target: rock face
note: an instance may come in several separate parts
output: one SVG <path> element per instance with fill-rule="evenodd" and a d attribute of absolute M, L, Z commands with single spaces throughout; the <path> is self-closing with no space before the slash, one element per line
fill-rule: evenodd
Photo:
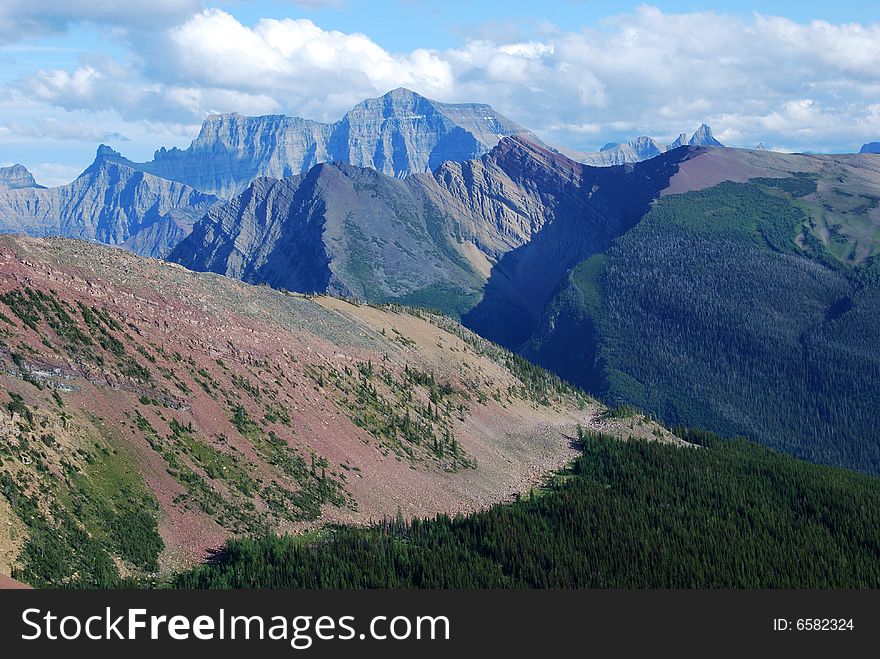
<path fill-rule="evenodd" d="M 692 146 L 710 146 L 720 147 L 725 146 L 713 136 L 711 129 L 708 125 L 704 123 L 697 130 L 689 140 L 688 144 Z"/>
<path fill-rule="evenodd" d="M 188 233 L 193 223 L 207 211 L 216 199 L 179 183 L 165 180 L 129 167 L 117 152 L 103 145 L 98 150 L 96 160 L 73 183 L 53 188 L 28 187 L 0 190 L 0 233 L 22 233 L 33 236 L 63 236 L 123 246 L 145 256 L 163 256 Z"/>
<path fill-rule="evenodd" d="M 579 162 L 595 166 L 609 166 L 640 162 L 653 158 L 668 151 L 685 145 L 694 146 L 713 146 L 720 147 L 724 145 L 713 136 L 711 129 L 708 125 L 702 124 L 688 140 L 686 133 L 681 133 L 677 139 L 670 145 L 664 144 L 650 137 L 642 136 L 625 143 L 609 143 L 603 146 L 599 152 L 574 152 L 564 151 L 568 155 Z"/>
<path fill-rule="evenodd" d="M 41 188 L 44 187 L 37 184 L 32 174 L 23 166 L 19 164 L 15 164 L 7 167 L 0 167 L 0 190 L 7 189 Z"/>
<path fill-rule="evenodd" d="M 205 120 L 198 136 L 187 149 L 159 149 L 151 162 L 130 165 L 164 178 L 181 182 L 204 192 L 230 197 L 242 191 L 256 178 L 263 176 L 278 178 L 303 173 L 322 162 L 342 162 L 373 169 L 390 176 L 399 177 L 431 171 L 446 160 L 461 161 L 478 157 L 493 148 L 503 136 L 522 135 L 536 139 L 531 133 L 482 104 L 449 104 L 433 101 L 406 89 L 396 89 L 381 97 L 362 101 L 337 122 L 330 124 L 280 115 L 251 117 L 234 114 L 212 116 Z"/>
<path fill-rule="evenodd" d="M 870 142 L 872 143 L 867 143 L 862 146 L 859 153 L 880 153 L 880 142 Z"/>
<path fill-rule="evenodd" d="M 513 346 L 521 335 L 524 341 L 542 306 L 569 267 L 602 246 L 637 219 L 663 187 L 676 162 L 686 156 L 686 151 L 649 166 L 589 168 L 522 138 L 505 138 L 488 155 L 462 163 L 445 162 L 431 174 L 414 175 L 401 180 L 369 170 L 339 163 L 318 165 L 307 173 L 281 180 L 258 179 L 242 194 L 210 212 L 168 258 L 187 267 L 302 292 L 331 292 L 376 302 L 393 302 L 433 307 L 461 317 L 487 336 Z"/>
<path fill-rule="evenodd" d="M 215 272 L 253 283 L 265 283 L 277 288 L 310 293 L 323 292 L 369 300 L 424 304 L 432 298 L 432 291 L 446 300 L 444 310 L 451 311 L 479 292 L 481 281 L 468 262 L 452 247 L 443 211 L 425 197 L 422 181 L 396 179 L 367 169 L 340 163 L 322 164 L 311 169 L 308 173 L 279 180 L 260 177 L 245 192 L 213 210 L 195 226 L 193 233 L 170 254 L 169 259 L 195 270 Z"/>

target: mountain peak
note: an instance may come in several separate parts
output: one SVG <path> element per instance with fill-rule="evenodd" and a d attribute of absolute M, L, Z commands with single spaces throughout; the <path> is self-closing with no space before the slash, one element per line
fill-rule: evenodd
<path fill-rule="evenodd" d="M 97 149 L 95 158 L 92 164 L 82 172 L 81 177 L 99 170 L 105 165 L 109 163 L 134 165 L 125 158 L 122 154 L 106 144 L 100 144 Z"/>
<path fill-rule="evenodd" d="M 426 98 L 414 91 L 404 87 L 398 87 L 391 90 L 382 95 L 382 97 L 413 97 Z"/>
<path fill-rule="evenodd" d="M 688 143 L 688 139 L 686 133 L 680 133 L 674 142 L 670 145 L 670 149 L 672 149 L 687 145 Z"/>
<path fill-rule="evenodd" d="M 723 144 L 715 138 L 710 127 L 707 124 L 703 123 L 701 125 L 689 140 L 688 144 L 692 146 L 723 146 Z"/>
<path fill-rule="evenodd" d="M 96 154 L 96 161 L 108 158 L 122 158 L 122 154 L 109 146 L 104 144 L 100 144 L 97 149 Z"/>
<path fill-rule="evenodd" d="M 863 145 L 860 150 L 860 153 L 865 153 L 880 154 L 880 142 L 871 142 Z"/>
<path fill-rule="evenodd" d="M 43 186 L 38 185 L 30 171 L 20 164 L 16 164 L 6 167 L 0 167 L 0 188 L 14 189 L 33 188 L 42 188 Z"/>
<path fill-rule="evenodd" d="M 202 191 L 230 198 L 242 191 L 257 176 L 281 178 L 304 173 L 321 162 L 345 162 L 400 178 L 411 174 L 432 172 L 445 161 L 460 162 L 480 157 L 492 149 L 506 135 L 525 135 L 537 140 L 530 132 L 483 104 L 462 104 L 434 101 L 404 87 L 397 87 L 376 98 L 365 99 L 353 107 L 340 119 L 332 123 L 282 115 L 251 116 L 234 114 L 210 115 L 204 119 L 199 134 L 187 149 L 158 149 L 150 163 L 135 163 L 125 160 L 115 160 L 166 179 L 178 181 Z"/>

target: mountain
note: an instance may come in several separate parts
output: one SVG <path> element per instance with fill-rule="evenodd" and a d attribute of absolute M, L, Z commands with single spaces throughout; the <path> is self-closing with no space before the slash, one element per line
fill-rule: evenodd
<path fill-rule="evenodd" d="M 880 142 L 870 142 L 872 143 L 867 143 L 862 146 L 859 153 L 880 153 Z"/>
<path fill-rule="evenodd" d="M 606 143 L 599 152 L 602 162 L 596 164 L 609 165 L 619 165 L 631 162 L 638 162 L 652 158 L 668 150 L 666 146 L 647 136 L 641 136 L 624 144 L 618 143 Z"/>
<path fill-rule="evenodd" d="M 55 188 L 25 187 L 13 189 L 0 189 L 0 233 L 22 233 L 35 236 L 64 236 L 122 246 L 144 255 L 161 256 L 187 234 L 193 223 L 207 211 L 216 200 L 213 196 L 207 195 L 179 183 L 162 179 L 128 166 L 117 152 L 103 145 L 98 149 L 95 161 L 72 183 Z"/>
<path fill-rule="evenodd" d="M 523 138 L 505 138 L 491 152 L 476 160 L 444 163 L 432 173 L 397 179 L 370 170 L 339 163 L 317 165 L 308 173 L 280 180 L 258 179 L 242 194 L 210 212 L 167 258 L 191 269 L 212 272 L 299 292 L 327 292 L 372 301 L 428 306 L 472 320 L 479 332 L 494 340 L 503 340 L 502 333 L 521 332 L 525 341 L 529 333 L 521 317 L 532 323 L 568 268 L 603 247 L 642 215 L 685 153 L 636 167 L 588 168 Z"/>
<path fill-rule="evenodd" d="M 507 251 L 496 256 L 480 301 L 463 316 L 463 323 L 480 334 L 514 350 L 527 340 L 541 317 L 542 310 L 570 269 L 589 255 L 604 251 L 616 237 L 625 232 L 644 215 L 682 163 L 695 155 L 699 150 L 691 147 L 671 152 L 641 163 L 607 167 L 589 167 L 524 144 L 518 151 L 516 183 L 521 190 L 539 190 L 538 220 L 532 224 L 527 240 Z M 465 168 L 465 182 L 470 179 Z"/>
<path fill-rule="evenodd" d="M 680 133 L 676 139 L 669 147 L 670 151 L 672 149 L 678 148 L 682 146 L 688 145 L 688 139 L 686 133 Z"/>
<path fill-rule="evenodd" d="M 169 180 L 178 181 L 202 191 L 229 198 L 242 191 L 257 177 L 280 178 L 305 172 L 322 162 L 341 162 L 372 169 L 396 177 L 432 171 L 446 160 L 463 161 L 481 156 L 495 146 L 502 137 L 517 135 L 538 141 L 531 133 L 483 104 L 447 104 L 428 99 L 401 87 L 380 97 L 362 101 L 337 122 L 328 124 L 282 115 L 251 117 L 232 114 L 210 116 L 204 122 L 198 136 L 187 149 L 159 149 L 151 162 L 129 165 Z"/>
<path fill-rule="evenodd" d="M 880 375 L 880 233 L 880 165 L 870 155 L 809 156 L 753 151 L 707 149 L 682 164 L 649 212 L 601 254 L 591 256 L 571 271 L 546 308 L 530 341 L 520 349 L 525 356 L 612 402 L 631 403 L 668 422 L 706 428 L 729 436 L 742 435 L 806 459 L 880 474 L 880 454 L 873 411 L 880 409 L 877 379 Z"/>
<path fill-rule="evenodd" d="M 684 132 L 670 145 L 664 144 L 650 137 L 642 136 L 625 143 L 609 143 L 604 145 L 599 152 L 578 152 L 560 148 L 561 152 L 579 162 L 594 166 L 609 166 L 640 162 L 653 158 L 668 151 L 684 146 L 713 146 L 720 147 L 725 145 L 715 139 L 709 126 L 702 124 L 689 140 Z"/>
<path fill-rule="evenodd" d="M 4 189 L 40 188 L 44 187 L 37 184 L 32 174 L 23 166 L 19 164 L 15 164 L 7 167 L 0 167 L 0 192 Z"/>
<path fill-rule="evenodd" d="M 724 145 L 714 137 L 710 127 L 704 123 L 697 129 L 697 130 L 689 140 L 688 144 L 692 146 L 706 146 L 723 147 Z"/>
<path fill-rule="evenodd" d="M 213 210 L 195 226 L 194 232 L 169 255 L 169 259 L 195 270 L 216 272 L 247 281 L 294 291 L 330 293 L 374 301 L 412 301 L 427 291 L 447 291 L 452 304 L 464 304 L 479 291 L 480 279 L 461 255 L 449 244 L 440 210 L 428 202 L 420 186 L 408 179 L 400 180 L 367 169 L 336 163 L 318 165 L 306 174 L 280 180 L 261 178 L 254 181 L 244 193 Z"/>
<path fill-rule="evenodd" d="M 328 522 L 360 523 L 385 518 L 474 511 L 527 490 L 572 457 L 577 425 L 615 435 L 681 441 L 644 418 L 622 420 L 555 377 L 440 316 L 354 304 L 333 298 L 291 295 L 81 241 L 4 236 L 0 238 L 0 439 L 0 569 L 33 585 L 108 585 L 123 575 L 162 573 L 195 563 L 230 537 L 305 530 Z"/>

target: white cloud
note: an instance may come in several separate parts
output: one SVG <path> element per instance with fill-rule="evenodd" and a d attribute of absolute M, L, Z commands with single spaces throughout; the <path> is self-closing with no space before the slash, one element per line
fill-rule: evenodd
<path fill-rule="evenodd" d="M 67 184 L 75 179 L 82 171 L 79 166 L 54 163 L 37 163 L 28 167 L 37 182 L 38 183 L 47 187 L 54 187 Z"/>
<path fill-rule="evenodd" d="M 243 25 L 230 15 L 219 10 L 207 10 L 169 31 L 161 49 L 163 55 L 151 64 L 151 71 L 173 64 L 173 81 L 183 85 L 232 90 L 259 95 L 271 95 L 287 108 L 318 102 L 342 89 L 360 98 L 398 86 L 412 86 L 436 93 L 453 85 L 451 66 L 436 53 L 421 49 L 401 55 L 392 55 L 363 34 L 323 30 L 308 19 L 263 19 L 253 29 Z"/>
<path fill-rule="evenodd" d="M 798 23 L 785 18 L 757 15 L 743 18 L 711 12 L 672 14 L 650 7 L 607 19 L 594 28 L 573 31 L 545 25 L 529 38 L 474 39 L 454 49 L 391 53 L 366 35 L 325 30 L 308 19 L 264 19 L 249 27 L 224 11 L 209 9 L 190 15 L 183 11 L 193 3 L 167 1 L 169 13 L 176 6 L 183 18 L 170 28 L 129 34 L 130 62 L 96 54 L 72 70 L 42 70 L 19 82 L 18 89 L 29 98 L 69 110 L 112 109 L 126 120 L 191 125 L 209 112 L 285 113 L 332 121 L 360 100 L 402 85 L 439 100 L 486 102 L 554 143 L 575 148 L 595 147 L 607 141 L 646 133 L 668 140 L 706 120 L 732 145 L 785 144 L 804 149 L 857 148 L 860 143 L 880 136 L 877 99 L 880 88 L 880 25 Z"/>

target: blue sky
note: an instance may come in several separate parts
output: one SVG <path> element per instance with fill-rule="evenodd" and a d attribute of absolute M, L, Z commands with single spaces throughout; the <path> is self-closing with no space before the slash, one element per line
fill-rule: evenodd
<path fill-rule="evenodd" d="M 584 150 L 645 133 L 668 141 L 706 121 L 727 145 L 750 147 L 759 142 L 778 150 L 852 151 L 865 141 L 880 139 L 880 11 L 873 2 L 627 2 L 560 0 L 491 2 L 366 0 L 132 0 L 116 3 L 81 0 L 3 0 L 0 13 L 0 165 L 20 161 L 50 186 L 69 181 L 92 161 L 97 144 L 105 141 L 133 159 L 148 159 L 159 146 L 185 146 L 196 136 L 201 119 L 210 112 L 285 113 L 332 121 L 361 99 L 404 85 L 439 101 L 484 101 L 554 144 Z"/>
<path fill-rule="evenodd" d="M 548 22 L 570 29 L 596 24 L 606 17 L 629 12 L 644 4 L 653 4 L 670 13 L 686 13 L 711 9 L 737 15 L 747 16 L 755 12 L 785 16 L 801 22 L 824 20 L 835 23 L 862 22 L 873 17 L 867 16 L 870 1 L 767 0 L 763 2 L 705 2 L 687 0 L 647 3 L 643 1 L 606 0 L 509 0 L 505 2 L 450 0 L 439 2 L 422 2 L 402 0 L 390 0 L 302 3 L 298 8 L 296 3 L 270 0 L 257 2 L 233 2 L 216 4 L 242 20 L 254 23 L 262 17 L 281 18 L 297 13 L 310 17 L 325 28 L 348 32 L 363 31 L 390 50 L 407 50 L 420 47 L 447 48 L 455 45 L 463 37 L 513 27 L 527 31 L 530 24 Z"/>

